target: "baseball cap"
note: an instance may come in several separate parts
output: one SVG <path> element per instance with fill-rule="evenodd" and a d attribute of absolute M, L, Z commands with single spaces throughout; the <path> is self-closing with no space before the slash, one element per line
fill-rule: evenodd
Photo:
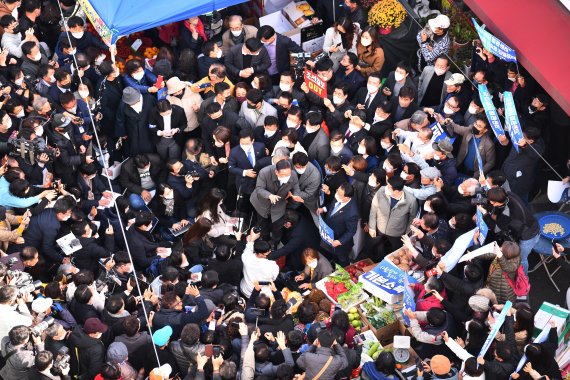
<path fill-rule="evenodd" d="M 446 139 L 444 139 L 437 142 L 432 143 L 432 148 L 437 151 L 444 153 L 448 158 L 453 158 L 453 153 L 452 155 L 453 147 L 450 141 Z"/>
<path fill-rule="evenodd" d="M 100 333 L 104 333 L 108 330 L 108 326 L 102 322 L 99 318 L 94 317 L 90 318 L 89 318 L 85 321 L 83 329 L 86 334 Z"/>
<path fill-rule="evenodd" d="M 152 337 L 154 344 L 160 347 L 166 345 L 172 334 L 173 330 L 170 326 L 166 326 L 156 331 L 155 331 Z"/>
<path fill-rule="evenodd" d="M 429 20 L 428 21 L 429 27 L 433 30 L 436 28 L 446 29 L 449 28 L 450 24 L 450 20 L 448 16 L 441 14 L 436 17 Z"/>
<path fill-rule="evenodd" d="M 441 173 L 437 168 L 433 167 L 427 167 L 423 169 L 421 169 L 420 174 L 423 177 L 433 180 L 439 177 L 441 177 Z"/>
<path fill-rule="evenodd" d="M 457 73 L 455 73 L 451 75 L 451 77 L 447 80 L 443 82 L 447 85 L 454 85 L 463 84 L 465 80 L 465 79 L 464 75 Z"/>
<path fill-rule="evenodd" d="M 55 114 L 52 119 L 52 124 L 53 128 L 58 128 L 67 126 L 71 121 L 71 120 L 67 118 L 62 114 Z"/>
<path fill-rule="evenodd" d="M 38 298 L 33 301 L 31 305 L 32 309 L 35 313 L 42 313 L 44 312 L 53 305 L 53 300 L 50 298 L 45 298 L 41 297 L 43 298 Z"/>

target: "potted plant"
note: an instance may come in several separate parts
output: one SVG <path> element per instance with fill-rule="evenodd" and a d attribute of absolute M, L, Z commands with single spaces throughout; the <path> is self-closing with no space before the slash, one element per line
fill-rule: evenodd
<path fill-rule="evenodd" d="M 385 35 L 390 33 L 394 29 L 399 27 L 403 23 L 407 16 L 406 10 L 404 8 L 397 0 L 381 0 L 374 5 L 373 5 L 368 14 L 368 21 L 369 25 L 378 27 L 378 33 Z"/>

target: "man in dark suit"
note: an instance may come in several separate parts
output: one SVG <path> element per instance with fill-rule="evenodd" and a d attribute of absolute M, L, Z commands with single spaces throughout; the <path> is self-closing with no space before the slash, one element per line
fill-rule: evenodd
<path fill-rule="evenodd" d="M 260 159 L 266 156 L 264 143 L 258 142 L 254 142 L 253 133 L 251 129 L 247 128 L 240 131 L 239 136 L 239 145 L 231 149 L 228 159 L 228 167 L 229 171 L 235 178 L 235 185 L 239 194 L 244 199 L 244 203 L 238 206 L 242 212 L 246 212 L 250 210 L 249 198 L 255 187 L 257 175 L 261 167 Z"/>
<path fill-rule="evenodd" d="M 271 90 L 264 92 L 264 99 L 271 103 L 271 99 L 278 99 L 282 93 L 288 93 L 292 94 L 292 99 L 297 100 L 298 106 L 304 108 L 308 108 L 309 104 L 307 100 L 304 92 L 299 89 L 295 87 L 295 82 L 292 73 L 288 69 L 280 73 L 279 85 L 273 86 Z"/>
<path fill-rule="evenodd" d="M 279 77 L 279 73 L 286 71 L 290 69 L 290 53 L 297 53 L 303 51 L 300 46 L 287 37 L 275 32 L 274 28 L 268 25 L 264 25 L 259 28 L 257 33 L 257 37 L 264 45 L 268 53 L 271 63 L 268 72 L 271 77 L 274 84 L 278 82 Z"/>
<path fill-rule="evenodd" d="M 343 133 L 346 141 L 345 146 L 349 147 L 354 155 L 358 154 L 358 148 L 360 141 L 368 135 L 368 134 L 365 128 L 366 120 L 366 115 L 364 111 L 360 110 L 356 110 L 352 112 L 348 124 L 346 124 L 346 129 L 343 129 Z"/>
<path fill-rule="evenodd" d="M 283 228 L 284 228 L 282 240 L 283 246 L 271 252 L 268 259 L 275 260 L 283 256 L 287 256 L 287 265 L 288 270 L 303 271 L 304 265 L 301 260 L 301 252 L 307 248 L 319 249 L 319 237 L 318 230 L 313 220 L 289 208 L 286 212 L 283 222 Z"/>
<path fill-rule="evenodd" d="M 325 160 L 330 156 L 330 144 L 328 136 L 321 127 L 323 119 L 320 113 L 314 112 L 309 114 L 306 124 L 306 133 L 300 141 L 302 146 L 306 150 L 309 160 L 316 160 L 323 168 Z"/>
<path fill-rule="evenodd" d="M 52 85 L 48 91 L 47 97 L 53 105 L 57 105 L 60 111 L 63 109 L 59 106 L 60 102 L 60 95 L 66 92 L 72 91 L 70 89 L 72 82 L 71 76 L 68 71 L 62 68 L 55 69 L 54 77 L 56 81 L 55 85 Z"/>
<path fill-rule="evenodd" d="M 397 97 L 401 88 L 405 86 L 412 87 L 417 92 L 417 87 L 412 78 L 411 73 L 411 68 L 409 64 L 404 61 L 402 61 L 397 64 L 395 71 L 390 72 L 384 84 L 382 89 L 382 93 L 389 99 L 393 97 Z"/>
<path fill-rule="evenodd" d="M 358 109 L 366 111 L 366 123 L 372 123 L 373 121 L 376 109 L 379 103 L 385 100 L 385 96 L 380 92 L 380 86 L 382 79 L 379 72 L 374 72 L 369 75 L 367 82 L 367 86 L 359 89 L 351 103 Z"/>
<path fill-rule="evenodd" d="M 200 108 L 198 112 L 198 120 L 203 120 L 203 117 L 206 116 L 206 110 L 209 105 L 215 102 L 221 105 L 223 113 L 229 112 L 238 113 L 240 109 L 240 105 L 237 101 L 231 94 L 231 88 L 229 84 L 225 82 L 215 83 L 214 88 L 215 96 L 207 98 L 200 104 Z"/>
<path fill-rule="evenodd" d="M 415 101 L 416 95 L 416 91 L 411 87 L 405 86 L 400 89 L 398 97 L 393 97 L 391 100 L 393 109 L 392 118 L 395 123 L 396 123 L 402 120 L 409 119 L 414 112 L 418 109 L 418 107 Z"/>
<path fill-rule="evenodd" d="M 121 167 L 121 172 L 118 179 L 119 183 L 126 193 L 130 198 L 131 206 L 136 209 L 142 208 L 144 204 L 142 201 L 148 203 L 152 198 L 151 192 L 156 189 L 157 184 L 165 182 L 166 178 L 166 173 L 163 169 L 163 165 L 159 156 L 155 154 L 140 154 L 126 160 Z"/>
<path fill-rule="evenodd" d="M 186 127 L 188 123 L 185 111 L 182 107 L 175 105 L 171 105 L 168 100 L 164 99 L 158 101 L 157 105 L 150 111 L 149 118 L 149 127 L 151 130 L 151 134 L 153 141 L 156 146 L 157 152 L 163 161 L 174 158 L 180 157 L 181 152 L 181 148 L 184 143 L 182 132 Z"/>
<path fill-rule="evenodd" d="M 254 129 L 254 140 L 258 142 L 262 142 L 265 146 L 267 150 L 266 152 L 269 156 L 273 151 L 275 146 L 281 139 L 281 133 L 279 129 L 279 122 L 277 118 L 273 116 L 267 116 L 264 121 L 264 126 L 259 126 Z"/>
<path fill-rule="evenodd" d="M 325 121 L 331 133 L 335 131 L 340 131 L 342 126 L 346 121 L 345 115 L 347 111 L 353 110 L 353 105 L 349 102 L 348 97 L 349 85 L 341 81 L 341 82 L 335 84 L 332 99 L 323 99 L 324 106 L 328 112 L 325 113 Z"/>
<path fill-rule="evenodd" d="M 221 105 L 217 102 L 211 102 L 205 110 L 205 116 L 201 124 L 201 135 L 205 153 L 213 155 L 215 151 L 215 143 L 213 139 L 213 133 L 217 127 L 222 126 L 226 127 L 232 131 L 232 136 L 237 135 L 236 128 L 237 130 L 238 115 L 233 112 L 223 112 Z"/>
<path fill-rule="evenodd" d="M 226 67 L 234 83 L 241 81 L 251 81 L 254 73 L 266 73 L 271 65 L 271 61 L 267 51 L 259 39 L 255 38 L 250 38 L 243 44 L 239 44 L 230 49 L 225 60 Z"/>
<path fill-rule="evenodd" d="M 352 199 L 354 192 L 353 186 L 347 183 L 343 183 L 337 190 L 335 196 L 335 201 L 325 208 L 318 208 L 317 213 L 323 217 L 323 221 L 331 228 L 334 234 L 334 239 L 330 246 L 326 243 L 321 243 L 321 252 L 337 261 L 343 267 L 350 263 L 349 254 L 354 244 L 353 237 L 356 233 L 358 220 L 359 216 L 356 201 Z"/>

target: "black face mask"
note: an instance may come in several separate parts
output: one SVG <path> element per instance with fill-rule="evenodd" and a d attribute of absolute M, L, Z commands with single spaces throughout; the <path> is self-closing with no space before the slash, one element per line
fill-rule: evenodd
<path fill-rule="evenodd" d="M 530 105 L 529 108 L 530 108 L 532 112 L 536 112 L 537 111 L 537 107 L 533 105 Z"/>
<path fill-rule="evenodd" d="M 187 168 L 183 166 L 179 171 L 178 174 L 178 176 L 186 176 L 189 172 Z"/>
<path fill-rule="evenodd" d="M 257 107 L 256 105 L 252 105 L 249 103 L 247 103 L 247 107 L 250 109 L 254 110 L 258 108 Z"/>
<path fill-rule="evenodd" d="M 182 99 L 182 98 L 184 95 L 184 89 L 180 94 L 176 95 L 173 95 L 176 97 L 180 99 Z"/>
<path fill-rule="evenodd" d="M 13 34 L 19 34 L 20 32 L 20 27 L 19 25 L 17 26 L 13 29 Z"/>
<path fill-rule="evenodd" d="M 475 135 L 479 135 L 480 133 L 480 132 L 477 128 L 473 126 L 472 129 L 472 133 Z"/>
<path fill-rule="evenodd" d="M 70 89 L 71 85 L 71 83 L 68 83 L 64 85 L 59 85 L 59 87 L 60 87 L 67 90 Z"/>

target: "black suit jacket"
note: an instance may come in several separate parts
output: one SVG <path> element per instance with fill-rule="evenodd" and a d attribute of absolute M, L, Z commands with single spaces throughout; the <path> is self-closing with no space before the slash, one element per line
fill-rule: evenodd
<path fill-rule="evenodd" d="M 364 109 L 367 117 L 366 122 L 368 123 L 372 123 L 375 115 L 376 110 L 378 106 L 382 101 L 386 100 L 386 97 L 382 94 L 380 90 L 379 90 L 376 95 L 370 103 L 369 107 Z M 368 93 L 366 86 L 360 88 L 356 94 L 354 98 L 352 103 L 355 108 L 359 104 L 365 105 L 366 100 Z"/>
<path fill-rule="evenodd" d="M 270 155 L 272 153 L 275 146 L 277 142 L 281 140 L 281 132 L 278 128 L 274 135 L 268 138 L 265 137 L 265 130 L 263 126 L 257 126 L 254 130 L 254 138 L 256 142 L 262 142 L 268 150 Z"/>
<path fill-rule="evenodd" d="M 256 186 L 256 178 L 251 178 L 243 175 L 243 170 L 252 169 L 259 173 L 262 167 L 262 163 L 260 159 L 266 156 L 264 143 L 254 141 L 253 146 L 255 157 L 255 165 L 253 168 L 246 154 L 240 146 L 237 146 L 231 149 L 228 159 L 228 164 L 229 172 L 235 176 L 235 183 L 239 193 L 244 194 L 251 194 Z"/>
<path fill-rule="evenodd" d="M 395 123 L 402 120 L 409 119 L 412 115 L 414 112 L 418 110 L 418 105 L 414 102 L 411 103 L 400 118 L 398 119 L 395 118 L 396 111 L 398 106 L 399 106 L 399 102 L 398 97 L 394 97 L 391 99 L 392 107 L 392 114 L 393 120 Z"/>
<path fill-rule="evenodd" d="M 277 32 L 276 41 L 276 61 L 277 69 L 279 73 L 290 70 L 290 53 L 302 52 L 302 48 L 289 38 L 278 33 Z"/>
<path fill-rule="evenodd" d="M 318 249 L 320 240 L 318 229 L 312 219 L 310 220 L 304 216 L 300 216 L 298 223 L 289 230 L 285 230 L 282 241 L 284 244 L 282 247 L 271 252 L 269 259 L 274 260 L 285 255 L 287 258 L 287 265 L 289 269 L 301 271 L 305 267 L 302 263 L 300 254 L 304 248 L 309 248 Z"/>
<path fill-rule="evenodd" d="M 141 182 L 139 174 L 133 158 L 129 158 L 121 165 L 121 172 L 118 179 L 119 183 L 123 189 L 127 189 L 125 195 L 127 196 L 133 193 L 138 194 L 142 192 Z M 167 174 L 165 170 L 163 170 L 163 165 L 159 156 L 155 154 L 146 154 L 150 162 L 150 175 L 155 184 L 162 183 L 166 181 Z"/>
<path fill-rule="evenodd" d="M 351 248 L 354 244 L 353 237 L 356 233 L 358 220 L 358 208 L 355 200 L 353 197 L 347 204 L 334 214 L 332 216 L 331 214 L 337 201 L 331 202 L 323 219 L 326 224 L 334 231 L 334 239 L 342 243 L 341 247 L 347 248 Z"/>
<path fill-rule="evenodd" d="M 239 44 L 233 47 L 232 47 L 226 56 L 225 63 L 227 70 L 234 79 L 241 79 L 239 76 L 239 71 L 246 68 L 243 62 L 243 57 L 242 50 L 243 44 Z M 254 68 L 254 73 L 266 73 L 268 68 L 271 66 L 271 60 L 265 47 L 262 47 L 258 55 L 252 57 L 251 64 L 247 66 Z"/>
<path fill-rule="evenodd" d="M 172 105 L 171 124 L 171 129 L 179 128 L 179 132 L 174 135 L 174 139 L 178 145 L 182 145 L 184 141 L 182 133 L 188 124 L 186 114 L 183 108 L 177 105 Z M 154 143 L 157 144 L 160 140 L 161 137 L 156 134 L 158 130 L 164 131 L 164 120 L 159 111 L 156 107 L 150 111 L 149 118 L 149 124 L 157 127 L 150 129 L 152 138 Z"/>

